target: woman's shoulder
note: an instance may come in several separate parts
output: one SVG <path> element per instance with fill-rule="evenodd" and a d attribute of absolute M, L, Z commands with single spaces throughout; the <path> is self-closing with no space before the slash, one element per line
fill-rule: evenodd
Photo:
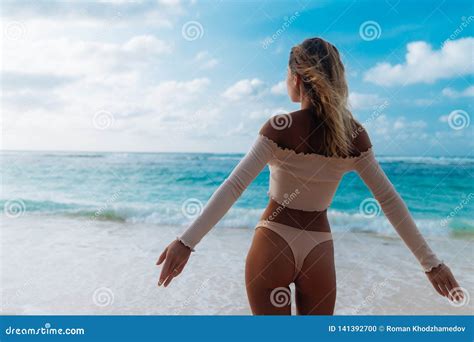
<path fill-rule="evenodd" d="M 263 125 L 260 130 L 259 134 L 263 135 L 273 140 L 278 142 L 284 137 L 288 137 L 292 132 L 301 130 L 298 127 L 307 127 L 307 122 L 305 122 L 308 117 L 304 110 L 298 110 L 292 112 L 284 113 L 284 112 L 276 114 L 269 118 Z"/>
<path fill-rule="evenodd" d="M 356 153 L 360 153 L 364 152 L 368 150 L 372 147 L 372 144 L 368 133 L 366 129 L 358 120 L 354 119 L 353 125 L 353 129 L 351 133 L 352 141 L 352 143 L 354 147 Z"/>

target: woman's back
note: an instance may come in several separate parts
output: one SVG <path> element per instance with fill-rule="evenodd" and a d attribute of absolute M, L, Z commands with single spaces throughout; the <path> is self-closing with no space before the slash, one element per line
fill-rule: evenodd
<path fill-rule="evenodd" d="M 272 117 L 263 127 L 259 134 L 264 137 L 263 144 L 269 144 L 273 155 L 269 162 L 271 176 L 268 195 L 271 199 L 269 205 L 262 218 L 275 220 L 282 223 L 288 224 L 294 217 L 298 217 L 296 224 L 304 229 L 329 231 L 329 226 L 324 213 L 330 205 L 341 179 L 346 172 L 354 169 L 358 160 L 370 151 L 370 140 L 360 124 L 354 123 L 354 129 L 358 134 L 349 133 L 353 136 L 354 145 L 352 155 L 344 157 L 340 156 L 330 156 L 325 148 L 324 137 L 327 128 L 323 121 L 319 120 L 313 110 L 305 109 L 290 114 Z M 271 214 L 276 210 L 280 213 L 278 218 Z M 308 226 L 307 222 L 315 223 Z"/>

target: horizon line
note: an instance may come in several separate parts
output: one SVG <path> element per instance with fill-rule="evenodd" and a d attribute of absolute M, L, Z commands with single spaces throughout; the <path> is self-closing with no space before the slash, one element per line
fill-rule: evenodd
<path fill-rule="evenodd" d="M 244 154 L 248 152 L 196 152 L 186 151 L 188 152 L 180 151 L 117 151 L 97 150 L 95 151 L 85 150 L 22 150 L 0 149 L 0 153 L 8 152 L 19 153 L 70 153 L 74 154 L 85 153 L 105 153 L 109 154 L 116 153 L 146 154 L 237 154 Z M 454 158 L 461 158 L 465 159 L 474 158 L 468 154 L 463 156 L 459 155 L 406 155 L 384 154 L 378 154 L 379 157 L 421 157 Z"/>

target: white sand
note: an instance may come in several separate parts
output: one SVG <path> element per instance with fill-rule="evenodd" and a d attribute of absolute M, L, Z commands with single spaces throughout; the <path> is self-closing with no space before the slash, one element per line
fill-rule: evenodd
<path fill-rule="evenodd" d="M 199 246 L 198 252 L 193 254 L 184 272 L 166 288 L 156 286 L 160 268 L 154 265 L 162 250 L 183 228 L 105 222 L 94 222 L 86 225 L 81 220 L 50 217 L 22 217 L 14 219 L 3 216 L 1 235 L 1 262 L 2 314 L 198 314 L 213 315 L 250 314 L 244 286 L 244 263 L 253 233 L 251 229 L 214 229 Z M 474 314 L 472 299 L 458 308 L 436 293 L 413 257 L 399 239 L 380 238 L 371 234 L 351 233 L 335 233 L 336 264 L 338 281 L 336 315 L 398 314 L 409 315 Z M 462 286 L 474 295 L 473 240 L 449 239 L 437 240 L 429 239 L 433 248 L 450 267 Z"/>

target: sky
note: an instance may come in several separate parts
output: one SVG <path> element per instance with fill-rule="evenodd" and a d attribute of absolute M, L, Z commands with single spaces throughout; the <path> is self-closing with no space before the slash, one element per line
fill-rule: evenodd
<path fill-rule="evenodd" d="M 474 10 L 470 1 L 304 1 L 210 1 L 182 0 L 116 1 L 2 1 L 0 21 L 2 28 L 1 54 L 2 150 L 186 152 L 244 152 L 248 150 L 264 122 L 274 115 L 298 110 L 298 104 L 288 100 L 285 82 L 290 48 L 310 37 L 322 37 L 335 45 L 342 55 L 350 90 L 350 105 L 353 115 L 367 128 L 375 150 L 381 155 L 471 157 L 474 145 L 472 116 L 473 112 L 474 80 Z"/>

